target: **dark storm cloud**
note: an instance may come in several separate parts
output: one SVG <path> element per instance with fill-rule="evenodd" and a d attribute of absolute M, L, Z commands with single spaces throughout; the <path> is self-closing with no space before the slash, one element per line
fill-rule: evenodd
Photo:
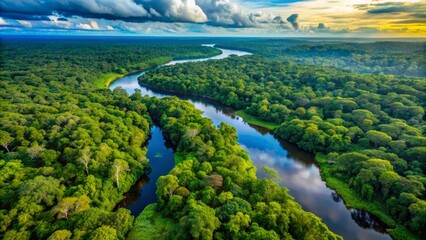
<path fill-rule="evenodd" d="M 6 18 L 23 20 L 36 21 L 50 21 L 50 17 L 49 19 L 46 15 L 35 15 L 23 13 L 4 12 L 1 12 L 0 15 L 1 16 Z"/>
<path fill-rule="evenodd" d="M 3 0 L 0 5 L 1 14 L 22 14 L 46 16 L 54 14 L 59 14 L 65 16 L 72 16 L 93 17 L 95 18 L 100 17 L 108 19 L 115 19 L 135 17 L 147 17 L 148 15 L 147 11 L 142 7 L 130 0 L 119 0 L 121 1 L 107 0 L 102 2 L 94 0 L 64 0 L 60 1 L 48 0 L 43 1 L 27 0 Z"/>
<path fill-rule="evenodd" d="M 295 30 L 298 30 L 299 28 L 298 18 L 298 14 L 294 14 L 290 15 L 287 19 L 287 21 L 292 25 Z"/>
<path fill-rule="evenodd" d="M 55 15 L 61 17 L 69 17 L 78 16 L 86 18 L 99 18 L 111 20 L 121 20 L 131 22 L 144 22 L 148 21 L 175 22 L 206 23 L 213 26 L 234 27 L 254 27 L 264 23 L 278 23 L 273 19 L 277 16 L 268 15 L 260 13 L 244 13 L 239 4 L 232 0 L 102 0 L 46 0 L 42 1 L 34 0 L 2 0 L 0 3 L 0 16 L 7 18 L 23 20 L 27 19 L 32 20 L 36 18 L 48 20 L 48 16 Z"/>

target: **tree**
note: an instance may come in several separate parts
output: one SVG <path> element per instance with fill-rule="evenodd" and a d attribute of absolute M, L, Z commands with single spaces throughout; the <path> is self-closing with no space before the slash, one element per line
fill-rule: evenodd
<path fill-rule="evenodd" d="M 407 153 L 413 160 L 417 160 L 421 162 L 426 166 L 426 147 L 424 146 L 422 147 L 415 147 L 408 150 Z"/>
<path fill-rule="evenodd" d="M 390 136 L 383 132 L 378 131 L 374 130 L 371 130 L 366 133 L 366 137 L 372 142 L 373 142 L 375 147 L 382 146 L 386 146 L 392 139 Z"/>
<path fill-rule="evenodd" d="M 348 136 L 344 137 L 340 134 L 333 134 L 332 136 L 328 138 L 328 148 L 327 150 L 331 152 L 337 152 L 346 150 L 350 143 L 350 139 Z"/>
<path fill-rule="evenodd" d="M 250 233 L 250 239 L 265 240 L 279 240 L 280 238 L 276 232 L 272 230 L 269 230 L 269 231 L 257 225 L 258 226 L 253 227 L 253 229 Z"/>
<path fill-rule="evenodd" d="M 36 145 L 26 149 L 27 154 L 30 156 L 31 160 L 37 158 L 39 155 L 44 149 L 42 146 Z"/>
<path fill-rule="evenodd" d="M 250 216 L 241 212 L 237 212 L 237 214 L 235 215 L 230 216 L 230 220 L 228 224 L 227 225 L 230 231 L 230 232 L 237 233 L 239 232 L 241 228 L 244 228 L 249 226 L 251 221 Z"/>
<path fill-rule="evenodd" d="M 426 201 L 422 200 L 418 200 L 417 202 L 412 204 L 408 207 L 410 212 L 413 216 L 412 220 L 410 224 L 411 228 L 421 236 L 426 238 L 426 228 L 425 230 L 426 222 Z"/>
<path fill-rule="evenodd" d="M 58 220 L 63 218 L 68 219 L 69 216 L 73 213 L 83 211 L 89 208 L 90 206 L 90 202 L 91 200 L 86 196 L 81 196 L 77 197 L 68 197 L 61 200 L 52 210 L 57 216 Z"/>
<path fill-rule="evenodd" d="M 58 230 L 54 232 L 48 239 L 49 240 L 67 240 L 71 239 L 72 233 L 68 230 Z"/>
<path fill-rule="evenodd" d="M 396 173 L 392 171 L 385 171 L 380 175 L 379 180 L 381 184 L 381 190 L 384 197 L 386 198 L 390 195 L 392 194 L 392 190 L 394 186 L 399 180 L 400 176 Z"/>
<path fill-rule="evenodd" d="M 364 122 L 364 120 L 369 120 L 373 122 L 377 121 L 374 116 L 375 115 L 368 110 L 364 109 L 357 109 L 352 111 L 352 118 L 355 123 L 357 123 L 358 126 L 361 126 Z"/>
<path fill-rule="evenodd" d="M 2 145 L 7 151 L 8 152 L 9 152 L 9 148 L 8 147 L 11 142 L 13 142 L 14 138 L 10 136 L 11 135 L 7 132 L 2 130 L 0 130 L 0 145 Z"/>
<path fill-rule="evenodd" d="M 116 185 L 119 190 L 120 186 L 119 181 L 119 176 L 121 172 L 125 171 L 129 171 L 130 169 L 128 163 L 125 161 L 120 159 L 116 159 L 114 162 L 113 167 L 112 165 L 115 181 L 116 179 Z"/>
<path fill-rule="evenodd" d="M 60 180 L 50 177 L 41 176 L 37 176 L 33 179 L 28 180 L 20 187 L 19 191 L 20 197 L 24 199 L 23 197 L 29 197 L 24 200 L 29 202 L 38 204 L 43 202 L 46 206 L 50 206 L 54 205 L 56 199 L 60 198 L 63 194 L 63 193 L 60 187 Z"/>
<path fill-rule="evenodd" d="M 215 210 L 206 205 L 200 201 L 190 200 L 188 204 L 189 212 L 187 216 L 182 217 L 179 224 L 186 229 L 188 229 L 194 239 L 212 239 L 214 230 L 220 227 L 220 221 L 215 215 Z"/>
<path fill-rule="evenodd" d="M 89 174 L 88 166 L 90 161 L 91 153 L 90 149 L 88 148 L 84 148 L 81 153 L 81 157 L 77 160 L 85 166 L 85 168 L 86 176 L 90 175 Z"/>
<path fill-rule="evenodd" d="M 91 233 L 90 238 L 90 239 L 95 240 L 116 240 L 117 238 L 117 233 L 115 229 L 109 226 L 101 226 Z"/>
<path fill-rule="evenodd" d="M 175 175 L 169 174 L 168 175 L 159 177 L 159 178 L 156 183 L 157 187 L 156 195 L 162 197 L 168 195 L 170 199 L 171 198 L 174 192 L 179 186 L 178 182 L 178 178 Z"/>
<path fill-rule="evenodd" d="M 377 184 L 376 183 L 377 179 L 376 178 L 373 173 L 373 172 L 368 169 L 363 168 L 355 178 L 354 181 L 354 187 L 360 190 L 361 192 L 362 197 L 369 200 L 371 199 L 374 193 L 374 189 L 371 185 Z"/>
<path fill-rule="evenodd" d="M 222 187 L 223 183 L 223 177 L 217 173 L 215 172 L 213 173 L 207 177 L 207 181 L 208 185 L 212 186 L 213 187 L 217 190 L 218 188 Z"/>
<path fill-rule="evenodd" d="M 341 155 L 337 158 L 336 164 L 336 168 L 335 169 L 340 172 L 346 173 L 349 177 L 357 175 L 361 169 L 362 166 L 365 161 L 369 160 L 367 156 L 357 152 L 348 152 L 350 153 L 345 153 Z"/>
<path fill-rule="evenodd" d="M 265 198 L 268 202 L 271 198 L 276 192 L 276 190 L 277 184 L 281 182 L 282 180 L 283 179 L 279 177 L 278 172 L 278 171 L 272 168 L 265 166 L 261 167 L 267 176 L 265 180 L 264 178 L 260 184 L 264 186 L 264 190 Z"/>
<path fill-rule="evenodd" d="M 397 141 L 393 141 L 389 142 L 389 145 L 392 150 L 396 153 L 401 153 L 407 148 L 406 143 L 404 140 L 395 140 Z"/>
<path fill-rule="evenodd" d="M 120 239 L 125 239 L 125 237 L 128 232 L 132 227 L 133 226 L 134 218 L 129 210 L 125 208 L 119 208 L 118 210 L 111 214 L 110 215 L 112 220 L 111 222 L 113 223 L 112 226 L 116 231 L 119 238 Z"/>
<path fill-rule="evenodd" d="M 279 177 L 278 172 L 278 171 L 272 168 L 266 167 L 268 166 L 263 166 L 262 168 L 266 175 L 268 180 L 269 180 L 276 183 L 280 183 L 282 180 L 283 179 Z"/>

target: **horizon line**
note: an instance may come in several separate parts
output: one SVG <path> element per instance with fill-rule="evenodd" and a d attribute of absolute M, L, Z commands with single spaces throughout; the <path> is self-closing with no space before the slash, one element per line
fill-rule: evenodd
<path fill-rule="evenodd" d="M 113 38 L 252 38 L 267 39 L 271 38 L 278 39 L 284 39 L 288 38 L 297 39 L 411 39 L 426 40 L 426 37 L 384 37 L 379 36 L 375 37 L 370 37 L 366 36 L 364 37 L 342 36 L 257 36 L 253 35 L 253 36 L 244 35 L 240 36 L 234 35 L 207 36 L 197 35 L 189 35 L 185 36 L 179 35 L 131 35 L 133 34 L 125 35 L 100 35 L 92 34 L 94 35 L 86 34 L 50 34 L 46 35 L 38 34 L 13 34 L 9 33 L 5 34 L 0 32 L 0 38 L 5 37 L 37 37 L 41 38 L 62 37 L 83 37 L 100 38 L 104 37 Z"/>

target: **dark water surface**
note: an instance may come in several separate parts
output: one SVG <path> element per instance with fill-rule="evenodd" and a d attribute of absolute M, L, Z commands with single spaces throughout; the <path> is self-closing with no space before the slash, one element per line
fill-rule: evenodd
<path fill-rule="evenodd" d="M 148 141 L 147 150 L 148 148 L 147 157 L 149 160 L 149 164 L 151 167 L 151 172 L 141 178 L 131 189 L 127 194 L 125 199 L 118 204 L 118 207 L 126 207 L 131 211 L 133 215 L 138 216 L 147 205 L 157 201 L 156 190 L 156 183 L 159 177 L 162 176 L 167 175 L 175 165 L 174 159 L 173 150 L 167 143 L 162 134 L 162 130 L 156 125 L 151 128 L 151 135 Z"/>
<path fill-rule="evenodd" d="M 243 148 L 249 152 L 250 156 L 258 170 L 257 176 L 263 177 L 262 166 L 272 167 L 278 171 L 280 177 L 284 179 L 282 185 L 288 188 L 289 192 L 304 209 L 313 213 L 322 219 L 331 230 L 347 239 L 392 239 L 385 233 L 385 225 L 375 217 L 364 211 L 353 209 L 348 209 L 335 191 L 328 188 L 322 179 L 319 170 L 314 161 L 314 155 L 304 151 L 289 143 L 278 140 L 267 130 L 248 124 L 241 118 L 235 115 L 234 111 L 204 99 L 174 94 L 180 98 L 188 100 L 194 104 L 197 109 L 203 111 L 203 116 L 212 119 L 216 126 L 224 122 L 236 128 L 239 142 Z M 130 209 L 134 215 L 138 215 L 146 205 L 156 201 L 155 190 L 155 183 L 159 176 L 167 174 L 173 168 L 173 151 L 165 146 L 165 141 L 158 126 L 152 128 L 152 137 L 148 145 L 148 156 L 152 170 L 148 177 L 141 180 L 129 194 L 128 199 L 132 200 L 123 205 Z M 122 87 L 130 94 L 134 93 L 134 89 L 140 89 L 143 95 L 162 97 L 172 94 L 147 88 L 138 84 L 137 78 L 145 72 L 129 75 L 117 80 L 111 84 L 110 88 Z M 212 58 L 221 59 L 231 55 L 248 55 L 246 52 L 221 49 L 223 53 Z M 192 61 L 200 61 L 209 60 L 208 59 L 173 61 L 165 65 L 172 65 Z M 155 158 L 155 154 L 162 152 L 162 158 Z"/>

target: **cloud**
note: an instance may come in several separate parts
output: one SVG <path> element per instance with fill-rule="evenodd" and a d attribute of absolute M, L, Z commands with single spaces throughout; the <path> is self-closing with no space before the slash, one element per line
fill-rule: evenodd
<path fill-rule="evenodd" d="M 91 28 L 91 29 L 96 30 L 100 30 L 100 28 L 97 22 L 93 20 L 91 20 L 90 19 L 89 24 Z"/>
<path fill-rule="evenodd" d="M 327 29 L 327 28 L 324 23 L 319 23 L 317 27 L 318 30 L 322 30 Z"/>
<path fill-rule="evenodd" d="M 424 21 L 426 21 L 426 17 L 426 13 L 422 12 L 418 13 L 410 14 L 410 16 L 416 18 L 425 19 Z"/>
<path fill-rule="evenodd" d="M 129 0 L 60 0 L 62 1 L 50 0 L 39 1 L 31 0 L 2 0 L 0 3 L 0 15 L 10 19 L 27 20 L 49 20 L 48 16 L 55 15 L 61 17 L 74 17 L 76 16 L 93 19 L 122 20 L 128 22 L 147 22 L 151 21 L 168 22 L 179 22 L 204 23 L 215 26 L 234 27 L 256 27 L 264 23 L 277 23 L 274 15 L 261 13 L 248 13 L 244 12 L 237 0 Z"/>
<path fill-rule="evenodd" d="M 31 28 L 32 27 L 32 23 L 28 21 L 24 20 L 18 20 L 19 23 L 24 26 L 28 28 Z"/>
<path fill-rule="evenodd" d="M 86 30 L 101 30 L 101 29 L 96 21 L 92 20 L 89 20 L 88 23 L 79 23 L 77 24 L 77 28 L 83 29 Z"/>
<path fill-rule="evenodd" d="M 181 21 L 194 22 L 196 23 L 201 22 L 205 22 L 208 20 L 206 15 L 203 11 L 195 2 L 195 0 L 166 0 L 164 4 L 169 4 L 167 7 L 164 15 L 173 19 Z"/>
<path fill-rule="evenodd" d="M 47 16 L 40 15 L 36 15 L 24 13 L 6 12 L 2 11 L 2 8 L 0 8 L 0 15 L 6 18 L 13 19 L 21 20 L 34 21 L 50 21 L 49 17 Z M 3 3 L 0 3 L 0 7 L 1 5 Z"/>
<path fill-rule="evenodd" d="M 80 23 L 76 26 L 79 28 L 86 30 L 92 30 L 92 28 L 89 24 L 81 23 Z"/>
<path fill-rule="evenodd" d="M 0 25 L 8 25 L 8 24 L 4 19 L 0 17 Z"/>
<path fill-rule="evenodd" d="M 114 28 L 113 27 L 108 25 L 107 28 L 107 30 L 112 31 L 110 30 L 114 30 Z"/>
<path fill-rule="evenodd" d="M 425 20 L 417 19 L 412 19 L 408 20 L 402 20 L 390 22 L 393 24 L 424 24 L 425 22 Z"/>
<path fill-rule="evenodd" d="M 197 4 L 202 8 L 208 18 L 210 23 L 214 25 L 227 26 L 243 27 L 254 26 L 255 24 L 253 17 L 243 13 L 240 7 L 236 2 L 228 0 L 197 0 Z"/>
<path fill-rule="evenodd" d="M 295 30 L 298 30 L 299 28 L 298 18 L 298 14 L 294 14 L 290 15 L 287 19 L 287 21 L 292 25 Z"/>
<path fill-rule="evenodd" d="M 422 2 L 383 2 L 385 3 L 378 2 L 380 3 L 364 4 L 355 4 L 354 7 L 359 10 L 364 10 L 369 14 L 387 14 L 404 13 L 417 14 L 421 14 L 426 12 L 426 3 Z"/>

